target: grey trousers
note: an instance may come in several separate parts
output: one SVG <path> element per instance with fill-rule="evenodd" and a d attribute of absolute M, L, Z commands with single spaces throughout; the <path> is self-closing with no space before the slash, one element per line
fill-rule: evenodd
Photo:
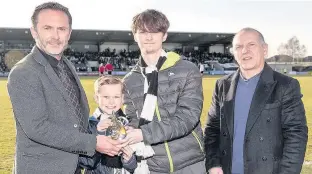
<path fill-rule="evenodd" d="M 172 173 L 169 174 L 206 174 L 205 161 L 201 161 L 201 162 L 196 163 L 192 165 L 188 166 L 177 171 L 175 171 Z M 160 173 L 151 171 L 151 173 L 149 174 L 163 174 L 165 173 Z"/>

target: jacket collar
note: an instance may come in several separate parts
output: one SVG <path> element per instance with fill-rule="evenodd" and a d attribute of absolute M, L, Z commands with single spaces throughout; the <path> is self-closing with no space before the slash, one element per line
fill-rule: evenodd
<path fill-rule="evenodd" d="M 176 53 L 172 52 L 167 52 L 167 54 L 164 50 L 162 54 L 163 55 L 165 55 L 167 59 L 166 60 L 163 64 L 160 69 L 160 71 L 167 69 L 173 66 L 180 60 L 180 56 Z M 141 62 L 142 57 L 141 56 L 138 62 L 135 66 L 131 71 L 141 73 L 142 61 Z"/>
<path fill-rule="evenodd" d="M 260 75 L 259 81 L 255 90 L 254 96 L 251 104 L 246 125 L 246 130 L 245 135 L 248 135 L 253 126 L 260 115 L 266 102 L 275 88 L 276 82 L 274 79 L 274 75 L 273 71 L 269 65 L 265 64 L 265 65 Z M 237 85 L 240 74 L 240 72 L 238 69 L 233 75 L 229 76 L 229 78 L 225 80 L 224 89 L 225 93 L 224 100 L 224 107 L 223 105 L 225 115 L 221 116 L 225 118 L 228 129 L 231 137 L 233 138 L 234 116 L 235 98 Z"/>

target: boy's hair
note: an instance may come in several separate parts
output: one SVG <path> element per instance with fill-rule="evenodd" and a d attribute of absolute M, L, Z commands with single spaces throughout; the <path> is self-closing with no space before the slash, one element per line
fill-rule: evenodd
<path fill-rule="evenodd" d="M 106 85 L 111 85 L 120 84 L 122 89 L 121 88 L 122 92 L 123 95 L 124 91 L 124 84 L 122 80 L 120 78 L 109 75 L 105 75 L 100 77 L 95 81 L 94 86 L 94 90 L 96 94 L 100 92 L 100 87 Z"/>
<path fill-rule="evenodd" d="M 148 9 L 140 13 L 133 17 L 132 24 L 131 29 L 132 27 L 132 32 L 135 33 L 139 30 L 146 32 L 156 33 L 158 32 L 167 33 L 168 27 L 169 29 L 170 24 L 167 18 L 164 14 L 159 11 L 152 9 Z"/>

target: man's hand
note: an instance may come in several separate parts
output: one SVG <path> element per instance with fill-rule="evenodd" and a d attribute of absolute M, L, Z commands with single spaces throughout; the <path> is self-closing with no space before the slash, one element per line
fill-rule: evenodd
<path fill-rule="evenodd" d="M 133 130 L 135 128 L 131 126 L 125 126 L 126 131 L 131 130 Z"/>
<path fill-rule="evenodd" d="M 125 139 L 125 143 L 123 144 L 131 144 L 129 145 L 133 144 L 143 141 L 143 135 L 141 129 L 134 129 L 130 127 L 129 129 L 128 127 L 127 134 L 127 135 Z"/>
<path fill-rule="evenodd" d="M 221 167 L 214 167 L 209 170 L 209 174 L 223 174 L 223 171 Z"/>
<path fill-rule="evenodd" d="M 109 137 L 103 135 L 99 135 L 95 138 L 97 138 L 96 150 L 101 153 L 106 154 L 110 156 L 114 156 L 118 154 L 122 147 L 126 146 L 122 144 L 122 141 L 114 140 L 113 140 Z"/>
<path fill-rule="evenodd" d="M 106 120 L 101 120 L 97 125 L 97 130 L 99 131 L 103 131 L 108 128 L 108 127 L 112 125 L 112 123 L 110 119 L 104 119 Z"/>

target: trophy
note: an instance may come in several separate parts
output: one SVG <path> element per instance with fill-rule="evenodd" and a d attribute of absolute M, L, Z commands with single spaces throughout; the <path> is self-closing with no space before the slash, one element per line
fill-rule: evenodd
<path fill-rule="evenodd" d="M 126 131 L 125 127 L 129 122 L 129 121 L 126 117 L 122 116 L 117 116 L 114 111 L 113 111 L 111 115 L 110 114 L 109 119 L 111 119 L 112 125 L 107 128 L 106 132 L 106 136 L 110 136 L 112 139 L 117 140 L 121 140 L 125 138 L 126 136 Z"/>

